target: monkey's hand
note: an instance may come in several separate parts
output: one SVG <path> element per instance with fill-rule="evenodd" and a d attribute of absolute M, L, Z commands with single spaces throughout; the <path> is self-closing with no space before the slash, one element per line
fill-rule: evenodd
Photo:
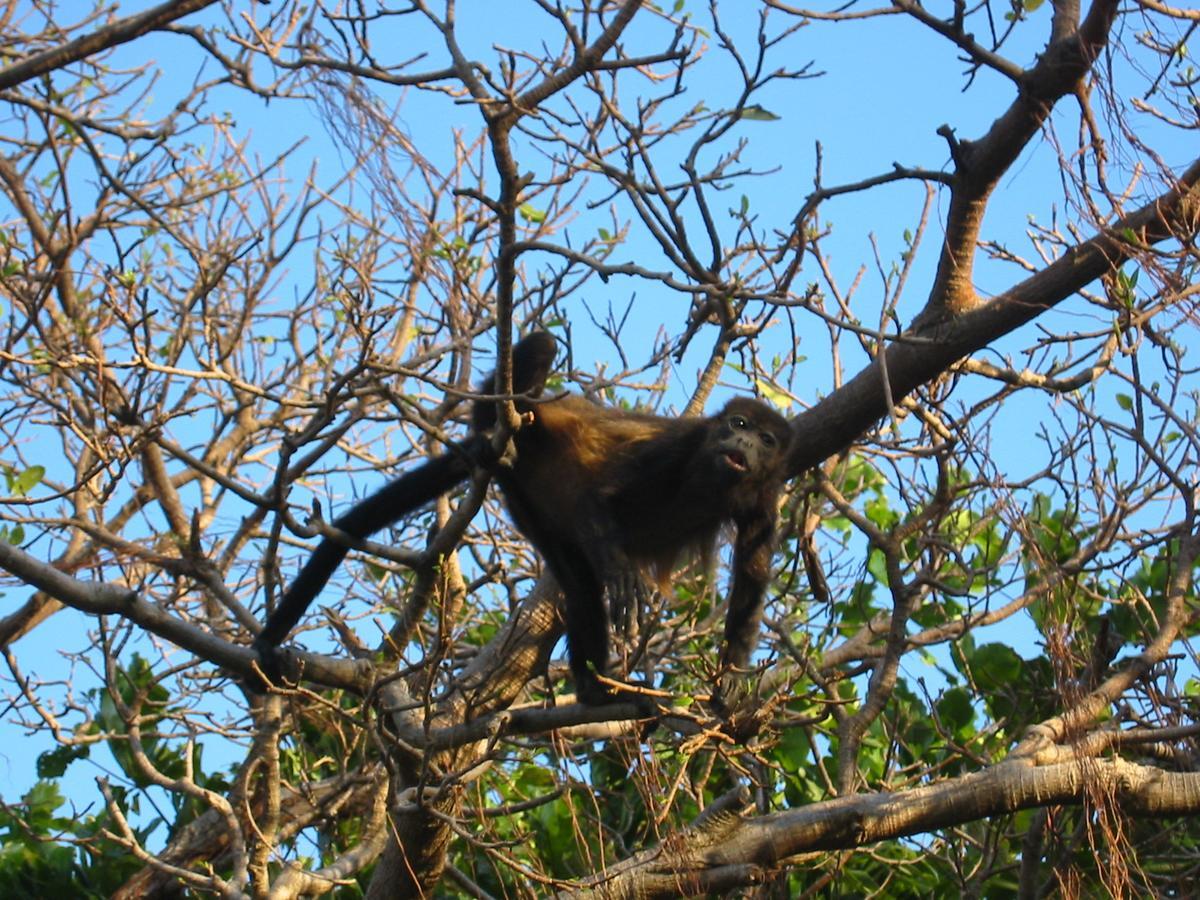
<path fill-rule="evenodd" d="M 652 593 L 638 570 L 629 563 L 611 570 L 605 580 L 604 590 L 610 619 L 618 634 L 629 640 L 637 635 L 643 612 L 648 606 L 651 599 Z"/>

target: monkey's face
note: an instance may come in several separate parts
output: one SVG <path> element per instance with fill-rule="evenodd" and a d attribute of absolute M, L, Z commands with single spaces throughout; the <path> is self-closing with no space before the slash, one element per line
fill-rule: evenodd
<path fill-rule="evenodd" d="M 729 403 L 715 418 L 715 434 L 714 461 L 722 478 L 737 483 L 748 481 L 760 482 L 781 477 L 790 435 L 786 420 L 765 405 L 745 398 L 737 398 Z"/>

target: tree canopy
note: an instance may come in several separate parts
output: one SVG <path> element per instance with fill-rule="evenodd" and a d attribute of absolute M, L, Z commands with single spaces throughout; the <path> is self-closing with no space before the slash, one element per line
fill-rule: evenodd
<path fill-rule="evenodd" d="M 77 896 L 691 896 L 1009 896 L 1186 894 L 1200 864 L 1196 560 L 1200 409 L 1195 388 L 1200 79 L 1188 53 L 1200 13 L 1154 0 L 793 5 L 781 2 L 390 2 L 0 2 L 0 316 L 0 430 L 4 776 L 0 780 L 0 892 L 17 897 L 71 888 Z M 749 683 L 758 728 L 732 731 L 707 701 L 719 656 L 727 559 L 690 561 L 656 592 L 624 661 L 653 689 L 662 710 L 576 704 L 562 652 L 558 589 L 483 477 L 356 546 L 292 638 L 286 686 L 258 692 L 253 636 L 337 514 L 462 436 L 481 373 L 508 375 L 514 339 L 548 329 L 564 350 L 550 389 L 662 415 L 696 416 L 733 392 L 757 394 L 789 417 L 793 440 L 767 616 Z"/>

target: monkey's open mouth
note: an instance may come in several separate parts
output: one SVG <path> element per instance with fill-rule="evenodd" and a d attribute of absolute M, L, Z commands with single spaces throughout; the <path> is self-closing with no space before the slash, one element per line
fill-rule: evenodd
<path fill-rule="evenodd" d="M 749 470 L 748 461 L 745 455 L 739 451 L 734 450 L 725 452 L 724 457 L 729 466 L 736 471 L 743 472 Z"/>

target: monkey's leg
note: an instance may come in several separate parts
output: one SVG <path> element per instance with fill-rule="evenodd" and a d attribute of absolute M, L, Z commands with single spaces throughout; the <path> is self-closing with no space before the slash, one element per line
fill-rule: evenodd
<path fill-rule="evenodd" d="M 602 588 L 589 559 L 578 547 L 571 543 L 539 541 L 540 551 L 563 591 L 568 656 L 578 701 L 592 706 L 612 701 L 610 691 L 601 684 L 597 677 L 606 675 L 608 651 L 608 619 L 603 601 Z"/>
<path fill-rule="evenodd" d="M 588 705 L 596 705 L 612 702 L 615 698 L 613 692 L 596 677 L 606 675 L 608 651 L 608 622 L 598 590 L 594 595 L 585 599 L 568 593 L 566 597 L 566 618 L 568 653 L 578 701 Z"/>
<path fill-rule="evenodd" d="M 578 569 L 566 583 L 560 578 L 564 593 L 568 654 L 578 701 L 589 706 L 618 702 L 646 703 L 648 716 L 656 710 L 655 704 L 636 689 L 625 689 L 608 677 L 609 635 L 609 618 L 605 607 L 603 590 L 588 568 L 581 579 Z"/>
<path fill-rule="evenodd" d="M 638 650 L 639 626 L 652 599 L 653 592 L 647 583 L 640 566 L 635 563 L 623 549 L 620 531 L 605 505 L 597 501 L 582 513 L 581 518 L 589 523 L 585 536 L 585 543 L 592 568 L 598 574 L 602 601 L 618 647 L 620 662 L 619 674 L 622 679 L 628 678 Z"/>

